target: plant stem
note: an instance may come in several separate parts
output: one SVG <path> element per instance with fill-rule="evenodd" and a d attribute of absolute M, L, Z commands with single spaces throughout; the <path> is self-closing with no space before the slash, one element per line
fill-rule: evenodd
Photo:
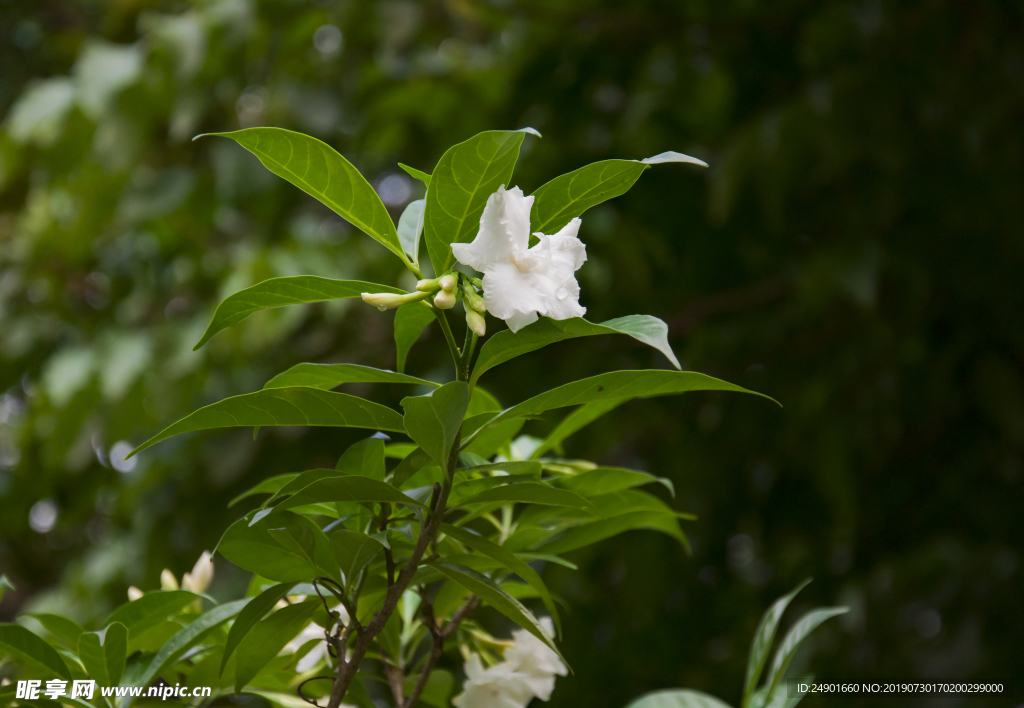
<path fill-rule="evenodd" d="M 463 620 L 469 617 L 479 604 L 480 599 L 473 595 L 452 617 L 443 629 L 438 627 L 432 606 L 427 599 L 423 601 L 424 622 L 433 637 L 430 652 L 415 686 L 401 708 L 413 708 L 423 691 L 431 674 L 442 654 L 445 640 L 456 630 Z"/>
<path fill-rule="evenodd" d="M 432 306 L 432 310 L 439 323 L 444 334 L 452 355 L 458 373 L 459 370 L 462 352 L 457 345 L 453 334 L 444 311 Z"/>

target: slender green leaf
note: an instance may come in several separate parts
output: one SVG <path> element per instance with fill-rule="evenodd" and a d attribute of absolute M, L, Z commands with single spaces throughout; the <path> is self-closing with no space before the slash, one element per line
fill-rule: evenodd
<path fill-rule="evenodd" d="M 377 437 L 371 437 L 350 446 L 341 457 L 336 466 L 337 470 L 345 474 L 362 476 L 383 481 L 385 476 L 385 441 Z"/>
<path fill-rule="evenodd" d="M 431 175 L 402 163 L 398 163 L 399 167 L 412 177 L 420 181 L 429 188 L 431 179 Z"/>
<path fill-rule="evenodd" d="M 457 381 L 445 385 L 424 396 L 408 397 L 401 401 L 405 414 L 403 420 L 406 433 L 443 468 L 447 467 L 448 457 L 462 424 L 469 400 L 469 388 L 465 382 Z"/>
<path fill-rule="evenodd" d="M 423 226 L 425 199 L 419 199 L 411 202 L 407 205 L 400 217 L 397 230 L 399 239 L 405 252 L 413 263 L 419 263 L 419 250 Z"/>
<path fill-rule="evenodd" d="M 500 186 L 509 184 L 525 133 L 521 131 L 486 131 L 448 149 L 440 159 L 431 176 L 430 187 L 427 192 L 424 219 L 424 235 L 429 255 L 436 275 L 444 274 L 454 264 L 450 243 L 469 242 L 475 237 L 486 201 Z"/>
<path fill-rule="evenodd" d="M 44 640 L 26 628 L 16 624 L 0 624 L 0 653 L 10 654 L 28 665 L 36 671 L 42 671 L 50 677 L 55 675 L 66 680 L 71 678 L 68 668 L 60 654 Z"/>
<path fill-rule="evenodd" d="M 605 201 L 623 194 L 630 189 L 645 169 L 651 165 L 666 162 L 685 162 L 708 167 L 703 161 L 679 153 L 669 152 L 640 161 L 615 159 L 596 162 L 555 178 L 534 191 L 534 202 L 531 214 L 531 232 L 555 233 L 571 220 L 590 208 Z"/>
<path fill-rule="evenodd" d="M 260 494 L 269 494 L 274 495 L 284 487 L 300 475 L 297 473 L 286 473 L 288 474 L 277 475 L 266 479 L 242 493 L 233 498 L 228 504 L 229 508 L 248 497 Z"/>
<path fill-rule="evenodd" d="M 181 433 L 218 428 L 258 426 L 316 426 L 364 428 L 397 432 L 405 432 L 401 417 L 394 410 L 361 398 L 346 394 L 300 387 L 296 388 L 271 389 L 235 396 L 201 408 L 170 426 L 132 451 L 129 457 L 157 443 Z"/>
<path fill-rule="evenodd" d="M 59 615 L 40 613 L 31 613 L 27 615 L 41 623 L 44 628 L 54 636 L 73 650 L 77 649 L 79 638 L 85 630 L 72 620 Z"/>
<path fill-rule="evenodd" d="M 342 476 L 323 479 L 314 482 L 279 504 L 276 509 L 287 509 L 314 503 L 341 502 L 364 502 L 393 503 L 420 506 L 424 506 L 401 492 L 393 486 L 385 482 L 362 476 Z"/>
<path fill-rule="evenodd" d="M 591 522 L 569 529 L 556 539 L 540 546 L 538 550 L 550 554 L 560 554 L 596 543 L 607 538 L 630 530 L 643 529 L 659 531 L 673 537 L 688 549 L 689 545 L 679 526 L 678 522 L 674 515 L 662 514 L 641 511 L 628 513 L 615 517 Z"/>
<path fill-rule="evenodd" d="M 416 449 L 404 458 L 393 471 L 390 482 L 395 488 L 403 488 L 408 480 L 414 476 L 417 472 L 430 463 L 430 456 L 421 447 L 416 447 Z"/>
<path fill-rule="evenodd" d="M 363 281 L 339 280 L 305 275 L 301 276 L 270 278 L 229 296 L 218 306 L 206 331 L 194 348 L 198 350 L 218 332 L 239 323 L 258 310 L 339 299 L 358 298 L 364 292 L 404 294 L 405 291 L 392 287 Z"/>
<path fill-rule="evenodd" d="M 238 614 L 231 627 L 224 647 L 220 669 L 218 675 L 222 675 L 228 662 L 235 650 L 252 629 L 288 592 L 295 584 L 290 582 L 275 585 L 267 589 L 251 600 Z"/>
<path fill-rule="evenodd" d="M 218 606 L 203 614 L 176 633 L 159 651 L 150 662 L 144 672 L 133 683 L 137 686 L 147 686 L 169 666 L 179 658 L 191 647 L 224 622 L 234 617 L 250 602 L 252 598 L 245 598 Z"/>
<path fill-rule="evenodd" d="M 119 607 L 104 621 L 104 627 L 116 622 L 123 624 L 128 632 L 129 640 L 134 640 L 149 630 L 162 623 L 188 605 L 199 599 L 198 595 L 182 590 L 148 592 L 142 597 Z"/>
<path fill-rule="evenodd" d="M 662 370 L 639 370 L 610 372 L 567 384 L 538 395 L 506 410 L 491 420 L 490 425 L 517 417 L 540 414 L 552 409 L 612 399 L 642 398 L 696 391 L 718 390 L 750 393 L 772 400 L 771 398 L 735 385 L 700 373 Z"/>
<path fill-rule="evenodd" d="M 119 685 L 127 654 L 127 630 L 123 624 L 117 622 L 109 624 L 101 632 L 86 632 L 81 635 L 77 647 L 78 655 L 90 678 L 95 679 L 100 685 L 111 686 Z"/>
<path fill-rule="evenodd" d="M 543 483 L 535 482 L 523 482 L 502 486 L 482 492 L 462 501 L 460 507 L 480 503 L 525 503 L 567 507 L 577 509 L 583 509 L 596 513 L 600 513 L 588 500 L 578 494 L 567 490 L 555 488 Z"/>
<path fill-rule="evenodd" d="M 350 162 L 328 145 L 310 136 L 275 127 L 257 127 L 226 133 L 212 133 L 207 135 L 230 138 L 257 156 L 270 171 L 285 179 L 320 201 L 342 217 L 406 261 L 395 227 L 385 205 L 369 183 Z"/>
<path fill-rule="evenodd" d="M 277 375 L 264 385 L 264 389 L 299 387 L 314 388 L 322 390 L 329 390 L 346 383 L 388 383 L 422 385 L 437 387 L 436 383 L 395 372 L 355 364 L 326 364 L 300 363 Z"/>
<path fill-rule="evenodd" d="M 493 559 L 518 575 L 537 591 L 546 608 L 553 618 L 558 634 L 561 635 L 561 627 L 559 615 L 551 594 L 538 573 L 525 562 L 503 547 L 467 529 L 444 523 L 441 528 L 443 532 L 474 550 Z"/>
<path fill-rule="evenodd" d="M 288 475 L 292 478 L 284 484 L 265 501 L 261 506 L 265 509 L 270 507 L 278 500 L 302 490 L 314 482 L 326 478 L 343 476 L 342 473 L 335 469 L 320 468 L 320 469 L 308 470 L 296 475 Z"/>
<path fill-rule="evenodd" d="M 560 421 L 558 425 L 530 455 L 531 459 L 538 459 L 550 450 L 557 447 L 568 437 L 612 410 L 629 399 L 608 399 L 581 405 Z"/>
<path fill-rule="evenodd" d="M 238 647 L 236 654 L 235 683 L 236 694 L 257 675 L 302 629 L 309 621 L 320 606 L 320 599 L 314 598 L 303 602 L 290 605 L 274 612 L 257 623 L 248 634 L 247 640 Z"/>
<path fill-rule="evenodd" d="M 394 336 L 397 353 L 397 362 L 396 367 L 399 372 L 404 372 L 408 355 L 412 347 L 419 339 L 423 331 L 434 319 L 434 315 L 430 306 L 420 301 L 405 304 L 396 309 L 394 324 Z"/>
<path fill-rule="evenodd" d="M 472 569 L 446 562 L 439 561 L 427 564 L 445 577 L 464 587 L 483 601 L 532 634 L 543 642 L 550 648 L 567 664 L 552 639 L 542 625 L 526 607 L 490 579 Z"/>
<path fill-rule="evenodd" d="M 804 641 L 817 627 L 830 618 L 849 612 L 849 607 L 833 607 L 816 609 L 804 615 L 787 633 L 776 652 L 766 682 L 770 687 L 766 700 L 766 704 L 770 704 L 800 643 Z"/>
<path fill-rule="evenodd" d="M 532 324 L 514 333 L 510 330 L 504 330 L 491 337 L 482 347 L 470 381 L 474 384 L 481 375 L 493 367 L 526 353 L 534 351 L 553 343 L 569 339 L 607 334 L 625 334 L 662 352 L 677 369 L 681 367 L 668 341 L 668 327 L 663 321 L 655 317 L 643 315 L 633 315 L 593 324 L 582 318 L 559 320 L 542 317 Z"/>
<path fill-rule="evenodd" d="M 553 482 L 560 486 L 573 491 L 587 498 L 620 491 L 652 483 L 659 483 L 663 485 L 675 496 L 674 486 L 671 480 L 654 476 L 646 472 L 621 468 L 600 467 L 572 476 L 557 477 Z"/>
<path fill-rule="evenodd" d="M 648 693 L 628 704 L 627 708 L 731 708 L 728 704 L 708 694 L 699 691 L 687 689 L 672 689 Z"/>
<path fill-rule="evenodd" d="M 776 631 L 785 610 L 798 593 L 812 581 L 809 577 L 801 583 L 791 592 L 775 601 L 772 606 L 767 609 L 762 617 L 752 642 L 747 664 L 746 676 L 742 700 L 741 704 L 742 708 L 749 708 L 751 700 L 773 644 Z"/>
<path fill-rule="evenodd" d="M 487 459 L 503 448 L 517 435 L 526 422 L 526 418 L 518 418 L 491 424 L 489 419 L 493 419 L 493 414 L 484 414 L 480 416 L 482 424 L 467 445 L 463 448 L 463 452 L 471 452 Z"/>
<path fill-rule="evenodd" d="M 386 537 L 366 534 L 342 529 L 337 529 L 330 533 L 329 537 L 331 550 L 344 575 L 345 582 L 350 585 L 354 583 L 359 571 L 387 546 Z"/>

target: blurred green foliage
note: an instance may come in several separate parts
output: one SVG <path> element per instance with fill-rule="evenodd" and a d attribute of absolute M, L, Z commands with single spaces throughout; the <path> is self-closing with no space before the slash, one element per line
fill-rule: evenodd
<path fill-rule="evenodd" d="M 84 621 L 123 601 L 126 586 L 157 587 L 160 569 L 186 570 L 236 516 L 224 506 L 236 492 L 271 474 L 332 464 L 356 433 L 292 430 L 206 434 L 170 442 L 124 464 L 126 449 L 201 404 L 250 390 L 299 360 L 395 366 L 390 317 L 357 303 L 262 312 L 192 353 L 218 299 L 265 277 L 303 273 L 394 282 L 401 264 L 228 142 L 188 141 L 197 132 L 269 124 L 310 132 L 335 146 L 369 177 L 396 215 L 423 190 L 397 168 L 398 161 L 429 171 L 445 147 L 486 128 L 536 127 L 545 138 L 527 137 L 516 180 L 526 191 L 581 164 L 610 157 L 641 158 L 673 148 L 708 160 L 711 171 L 666 167 L 646 172 L 636 190 L 583 216 L 589 260 L 578 274 L 591 321 L 642 311 L 666 319 L 683 364 L 775 396 L 783 411 L 711 394 L 627 405 L 568 441 L 566 453 L 649 470 L 674 481 L 681 508 L 699 513 L 692 558 L 656 534 L 633 534 L 574 555 L 584 573 L 549 566 L 544 577 L 569 603 L 562 650 L 577 672 L 557 684 L 552 706 L 616 706 L 647 690 L 686 684 L 737 702 L 746 642 L 767 602 L 808 574 L 819 578 L 800 602 L 850 605 L 852 612 L 819 632 L 812 671 L 834 679 L 941 677 L 1014 681 L 1021 649 L 1020 499 L 1024 476 L 1024 181 L 1023 9 L 1015 3 L 701 0 L 422 2 L 247 0 L 5 0 L 0 6 L 0 392 L 0 569 L 18 589 L 3 593 L 0 618 L 55 608 Z M 616 368 L 664 365 L 653 351 L 604 338 L 560 344 L 495 371 L 487 385 L 503 400 L 538 392 L 568 379 Z M 236 594 L 246 576 L 220 564 L 214 594 Z M 409 373 L 427 376 L 444 363 L 419 361 Z M 530 423 L 541 434 L 558 419 Z"/>

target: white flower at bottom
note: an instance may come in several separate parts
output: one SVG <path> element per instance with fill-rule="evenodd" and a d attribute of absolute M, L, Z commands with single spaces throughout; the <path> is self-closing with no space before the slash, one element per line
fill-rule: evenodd
<path fill-rule="evenodd" d="M 515 630 L 513 634 L 514 646 L 504 651 L 504 658 L 513 670 L 527 677 L 526 681 L 535 695 L 543 701 L 548 701 L 554 688 L 556 675 L 564 676 L 568 675 L 568 669 L 555 652 L 553 651 L 539 639 L 525 630 Z M 553 623 L 549 617 L 545 617 L 540 620 L 547 634 L 552 635 L 554 630 Z"/>
<path fill-rule="evenodd" d="M 463 667 L 467 677 L 463 685 L 463 691 L 452 699 L 451 703 L 458 708 L 524 708 L 535 695 L 528 682 L 528 676 L 515 671 L 506 661 L 484 670 L 479 654 L 473 653 Z"/>
<path fill-rule="evenodd" d="M 534 196 L 526 197 L 518 187 L 508 190 L 501 186 L 488 200 L 482 215 L 478 234 L 472 242 L 452 244 L 453 253 L 458 261 L 483 273 L 484 300 L 488 312 L 505 321 L 513 332 L 534 322 L 542 315 L 558 320 L 584 316 L 586 309 L 578 303 L 580 290 L 574 274 L 586 260 L 586 246 L 576 237 L 582 220 L 574 218 L 554 235 L 536 233 L 540 243 L 529 248 L 530 217 Z"/>

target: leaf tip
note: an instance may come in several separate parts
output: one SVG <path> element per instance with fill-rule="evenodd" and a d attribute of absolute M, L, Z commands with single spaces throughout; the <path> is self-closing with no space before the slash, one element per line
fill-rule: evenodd
<path fill-rule="evenodd" d="M 543 138 L 540 132 L 534 128 L 530 127 L 525 127 L 517 130 L 517 132 L 522 132 L 530 134 L 535 136 L 539 138 Z"/>

